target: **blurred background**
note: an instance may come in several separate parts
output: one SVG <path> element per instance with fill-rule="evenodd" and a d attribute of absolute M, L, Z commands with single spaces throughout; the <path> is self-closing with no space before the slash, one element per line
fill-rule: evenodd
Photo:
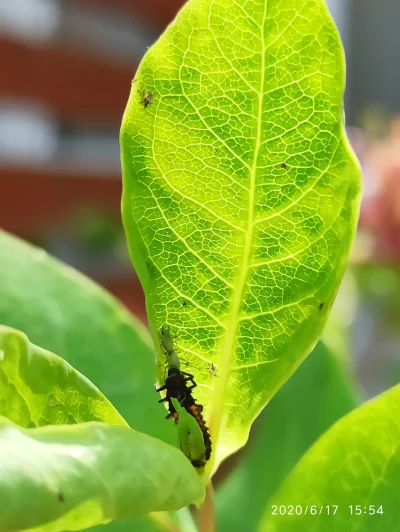
<path fill-rule="evenodd" d="M 118 140 L 119 126 L 136 68 L 146 49 L 154 42 L 182 5 L 183 0 L 0 0 L 0 227 L 46 249 L 54 255 L 89 275 L 121 299 L 141 320 L 145 321 L 143 295 L 128 258 L 120 216 L 121 183 Z M 349 270 L 341 290 L 334 318 L 347 328 L 346 344 L 355 357 L 355 370 L 367 394 L 372 396 L 400 380 L 400 165 L 400 34 L 398 27 L 400 4 L 397 0 L 329 0 L 328 5 L 341 33 L 347 55 L 346 118 L 350 140 L 362 164 L 364 180 L 364 196 L 358 235 Z"/>

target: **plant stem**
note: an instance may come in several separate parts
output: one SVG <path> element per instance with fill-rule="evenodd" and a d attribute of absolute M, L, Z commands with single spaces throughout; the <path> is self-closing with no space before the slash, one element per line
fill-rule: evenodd
<path fill-rule="evenodd" d="M 188 507 L 179 510 L 175 512 L 176 521 L 179 526 L 179 530 L 182 532 L 198 532 L 198 530 L 193 517 Z"/>
<path fill-rule="evenodd" d="M 157 526 L 158 528 L 164 532 L 176 532 L 176 529 L 171 521 L 171 517 L 169 513 L 165 511 L 161 512 L 153 512 L 149 514 L 149 516 Z"/>
<path fill-rule="evenodd" d="M 200 532 L 216 532 L 215 512 L 214 497 L 214 493 L 213 486 L 210 480 L 206 488 L 206 495 L 205 500 L 203 504 L 199 510 L 199 528 Z"/>

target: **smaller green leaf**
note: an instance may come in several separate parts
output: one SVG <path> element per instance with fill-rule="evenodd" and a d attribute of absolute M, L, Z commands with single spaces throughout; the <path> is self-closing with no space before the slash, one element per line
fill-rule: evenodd
<path fill-rule="evenodd" d="M 26 335 L 16 330 L 0 325 L 0 385 L 1 389 L 0 404 L 0 415 L 4 415 L 14 422 L 24 427 L 34 427 L 53 424 L 72 424 L 90 421 L 102 421 L 112 424 L 126 425 L 125 421 L 111 404 L 91 382 L 60 357 L 30 343 Z"/>
<path fill-rule="evenodd" d="M 179 421 L 177 424 L 178 443 L 180 448 L 187 458 L 192 462 L 203 462 L 206 451 L 202 432 L 197 422 L 193 416 L 188 413 L 185 409 L 181 407 L 177 399 L 171 398 L 172 402 L 179 416 Z"/>
<path fill-rule="evenodd" d="M 195 470 L 181 451 L 159 440 L 125 427 L 93 422 L 76 425 L 51 426 L 32 429 L 22 429 L 0 416 L 0 530 L 11 532 L 26 529 L 44 532 L 59 532 L 67 530 L 81 530 L 92 526 L 135 515 L 168 510 L 177 510 L 204 497 L 204 489 Z"/>
<path fill-rule="evenodd" d="M 399 531 L 400 516 L 400 384 L 358 408 L 339 421 L 321 437 L 300 461 L 284 482 L 266 509 L 260 530 L 267 532 L 310 532 L 351 531 L 364 532 Z M 288 515 L 290 505 L 301 510 Z M 279 507 L 286 508 L 286 515 L 280 515 Z M 272 515 L 274 504 L 278 507 L 277 515 Z M 312 508 L 316 508 L 316 515 L 312 515 Z M 376 512 L 382 507 L 383 514 Z M 357 505 L 360 513 L 356 514 Z"/>

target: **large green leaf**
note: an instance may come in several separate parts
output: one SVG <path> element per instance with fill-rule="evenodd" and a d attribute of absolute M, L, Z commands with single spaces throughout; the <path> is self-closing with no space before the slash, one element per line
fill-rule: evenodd
<path fill-rule="evenodd" d="M 347 370 L 336 355 L 326 347 L 324 343 L 319 342 L 311 354 L 294 375 L 279 391 L 259 417 L 252 429 L 251 437 L 244 451 L 245 455 L 239 465 L 217 491 L 217 500 L 218 530 L 230 532 L 255 531 L 265 510 L 265 505 L 283 480 L 296 464 L 306 450 L 317 440 L 319 436 L 341 417 L 345 415 L 357 405 L 351 379 Z"/>
<path fill-rule="evenodd" d="M 271 532 L 325 532 L 336 531 L 379 532 L 384 531 L 391 532 L 400 531 L 400 384 L 390 390 L 363 405 L 339 421 L 319 439 L 298 464 L 280 488 L 268 505 L 261 530 Z M 285 508 L 288 513 L 290 504 L 295 507 L 291 515 L 280 515 L 279 507 Z M 272 515 L 273 505 L 278 505 L 277 515 Z M 377 513 L 381 506 L 383 514 Z"/>
<path fill-rule="evenodd" d="M 30 343 L 27 337 L 23 333 L 7 327 L 0 326 L 0 414 L 24 427 L 35 427 L 54 424 L 72 424 L 90 421 L 101 421 L 113 424 L 127 425 L 124 420 L 110 403 L 88 379 L 75 370 L 61 358 L 45 350 Z"/>
<path fill-rule="evenodd" d="M 121 136 L 124 184 L 123 217 L 132 259 L 145 291 L 148 314 L 154 340 L 158 343 L 157 332 L 165 322 L 176 332 L 180 354 L 193 364 L 198 385 L 196 398 L 205 405 L 204 414 L 210 425 L 218 461 L 245 443 L 252 420 L 310 352 L 321 331 L 343 274 L 358 215 L 360 180 L 358 165 L 352 155 L 343 128 L 342 100 L 344 85 L 344 60 L 339 37 L 323 0 L 190 0 L 157 43 L 146 53 L 137 73 L 123 121 Z M 217 378 L 208 370 L 211 362 L 217 367 Z"/>
<path fill-rule="evenodd" d="M 154 387 L 155 364 L 150 338 L 140 323 L 133 318 L 125 308 L 99 286 L 75 270 L 54 259 L 42 250 L 0 231 L 0 323 L 22 330 L 32 342 L 61 356 L 93 382 L 107 397 L 132 427 L 153 436 L 175 443 L 176 437 L 172 426 L 165 421 L 163 408 L 158 405 Z"/>
<path fill-rule="evenodd" d="M 195 470 L 181 451 L 161 441 L 126 427 L 116 426 L 93 422 L 74 425 L 47 426 L 34 429 L 21 429 L 5 418 L 0 417 L 0 530 L 9 532 L 25 529 L 47 532 L 61 532 L 67 530 L 79 530 L 116 519 L 149 512 L 178 509 L 204 497 L 204 490 Z"/>

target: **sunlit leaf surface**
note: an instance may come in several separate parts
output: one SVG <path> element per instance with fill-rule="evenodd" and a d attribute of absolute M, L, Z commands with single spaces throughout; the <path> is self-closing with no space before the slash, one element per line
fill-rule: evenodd
<path fill-rule="evenodd" d="M 143 285 L 154 339 L 158 343 L 157 331 L 165 322 L 177 333 L 176 345 L 182 358 L 191 363 L 198 386 L 194 396 L 205 406 L 204 414 L 210 425 L 218 462 L 245 442 L 252 420 L 311 350 L 324 324 L 342 276 L 355 229 L 359 200 L 359 169 L 349 149 L 342 124 L 342 98 L 344 86 L 344 60 L 339 38 L 323 0 L 191 0 L 156 44 L 147 53 L 138 70 L 124 118 L 121 135 L 124 183 L 123 214 L 132 260 Z M 212 362 L 217 369 L 218 378 L 208 369 Z M 159 381 L 165 377 L 160 368 Z"/>
<path fill-rule="evenodd" d="M 125 421 L 110 403 L 92 383 L 61 358 L 41 348 L 30 343 L 27 337 L 21 332 L 4 326 L 0 326 L 0 414 L 8 418 L 23 427 L 35 427 L 53 424 L 72 424 L 90 421 L 99 421 L 115 424 L 126 425 Z"/>
<path fill-rule="evenodd" d="M 264 513 L 267 502 L 301 457 L 323 432 L 341 417 L 356 407 L 357 403 L 352 381 L 344 363 L 340 361 L 342 354 L 337 355 L 320 341 L 310 355 L 293 376 L 277 393 L 253 425 L 250 440 L 243 451 L 243 456 L 236 468 L 217 491 L 218 532 L 241 532 L 245 530 L 255 531 Z"/>

